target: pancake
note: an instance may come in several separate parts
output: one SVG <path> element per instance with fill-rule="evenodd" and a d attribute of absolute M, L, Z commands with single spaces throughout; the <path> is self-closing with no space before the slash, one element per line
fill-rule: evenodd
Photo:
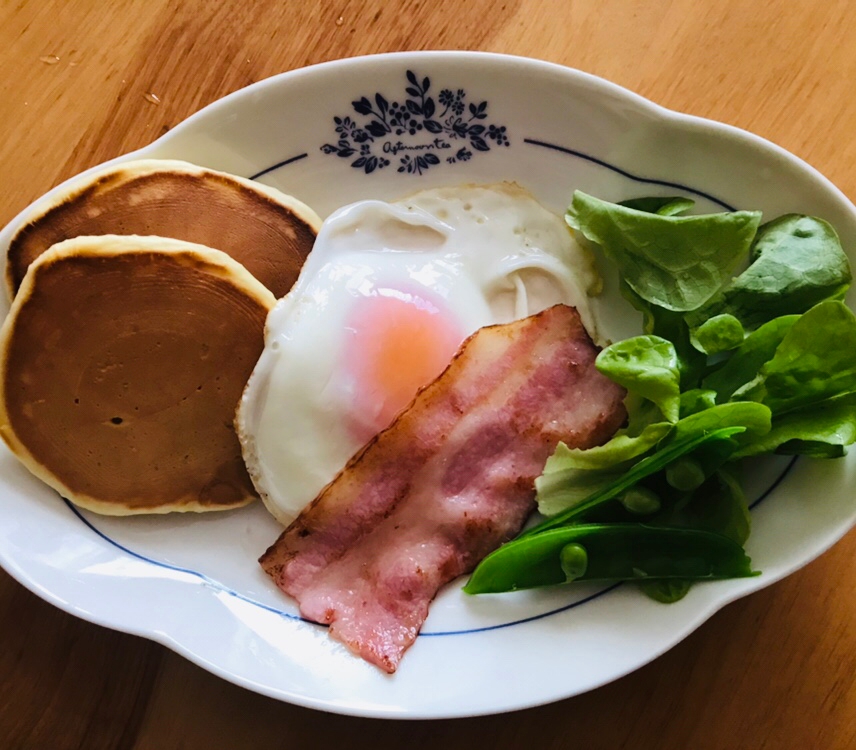
<path fill-rule="evenodd" d="M 240 395 L 263 348 L 265 318 L 276 301 L 272 294 L 237 262 L 221 252 L 199 245 L 158 237 L 102 236 L 74 238 L 54 246 L 31 264 L 0 333 L 0 435 L 29 470 L 78 506 L 109 515 L 219 510 L 243 506 L 255 497 L 232 423 Z"/>
<path fill-rule="evenodd" d="M 24 219 L 25 223 L 11 240 L 7 257 L 6 280 L 11 299 L 16 294 L 28 267 L 38 256 L 54 244 L 77 236 L 113 234 L 126 235 L 155 235 L 197 243 L 223 251 L 242 264 L 278 298 L 286 294 L 295 281 L 306 256 L 310 251 L 321 222 L 315 212 L 299 201 L 274 189 L 242 178 L 179 161 L 165 160 L 140 160 L 121 163 L 72 181 L 44 207 Z"/>

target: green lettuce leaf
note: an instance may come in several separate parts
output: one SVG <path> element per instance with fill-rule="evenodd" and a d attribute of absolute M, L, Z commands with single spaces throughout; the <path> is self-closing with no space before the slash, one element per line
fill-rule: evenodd
<path fill-rule="evenodd" d="M 638 395 L 655 403 L 668 421 L 675 422 L 679 417 L 680 373 L 677 355 L 674 346 L 668 340 L 652 335 L 644 335 L 622 340 L 604 349 L 597 357 L 596 366 L 599 371 L 634 394 Z"/>
<path fill-rule="evenodd" d="M 721 314 L 710 318 L 695 329 L 691 331 L 690 338 L 691 342 L 695 348 L 702 352 L 710 355 L 725 352 L 736 348 L 743 342 L 745 335 L 744 329 L 740 321 L 731 314 Z"/>
<path fill-rule="evenodd" d="M 699 216 L 665 216 L 637 210 L 598 199 L 576 190 L 566 217 L 568 224 L 602 247 L 605 253 L 617 266 L 626 283 L 643 299 L 670 310 L 691 311 L 701 307 L 729 281 L 738 265 L 746 259 L 751 244 L 760 223 L 761 212 L 740 211 Z"/>
<path fill-rule="evenodd" d="M 637 458 L 652 448 L 671 431 L 672 424 L 665 422 L 648 425 L 638 436 L 630 436 L 620 433 L 603 445 L 586 449 L 570 449 L 563 443 L 559 443 L 553 455 L 546 461 L 544 474 L 555 474 L 570 470 L 598 470 L 609 469 Z"/>
<path fill-rule="evenodd" d="M 716 390 L 718 402 L 728 401 L 736 390 L 755 378 L 763 364 L 770 360 L 786 334 L 798 319 L 800 315 L 790 315 L 777 318 L 763 325 L 746 337 L 743 342 L 733 353 L 730 358 L 702 380 L 702 388 Z"/>
<path fill-rule="evenodd" d="M 691 389 L 681 393 L 680 400 L 680 415 L 681 419 L 715 406 L 717 393 L 713 390 L 705 389 Z"/>
<path fill-rule="evenodd" d="M 621 201 L 618 205 L 644 212 L 662 215 L 663 216 L 672 216 L 681 214 L 691 209 L 695 205 L 695 201 L 691 199 L 679 196 L 662 197 L 656 196 L 654 197 L 645 197 Z"/>
<path fill-rule="evenodd" d="M 732 397 L 760 402 L 767 405 L 777 415 L 856 390 L 856 318 L 846 305 L 838 301 L 821 302 L 804 314 L 790 327 L 770 360 L 763 364 L 756 378 L 736 391 Z"/>
<path fill-rule="evenodd" d="M 596 492 L 616 481 L 621 477 L 622 471 L 568 469 L 563 471 L 550 473 L 546 471 L 536 479 L 536 497 L 538 512 L 547 517 L 551 517 L 576 506 L 583 502 Z"/>
<path fill-rule="evenodd" d="M 620 284 L 621 294 L 632 306 L 643 314 L 643 331 L 647 334 L 658 336 L 671 342 L 675 348 L 680 372 L 681 389 L 691 389 L 698 385 L 706 364 L 706 356 L 693 346 L 690 339 L 690 330 L 682 313 L 669 310 L 651 303 L 639 296 L 622 280 Z"/>
<path fill-rule="evenodd" d="M 774 452 L 786 454 L 801 454 L 832 458 L 844 455 L 844 447 L 856 443 L 856 393 L 851 392 L 790 411 L 773 419 L 771 429 L 767 434 L 752 436 L 735 454 L 735 458 L 757 455 Z"/>
<path fill-rule="evenodd" d="M 752 329 L 781 315 L 802 313 L 824 300 L 841 298 L 850 285 L 852 277 L 850 265 L 834 229 L 822 219 L 789 213 L 761 226 L 750 251 L 752 264 L 702 308 L 688 315 L 689 326 L 696 327 L 706 319 L 722 314 L 729 314 L 740 320 L 745 328 Z"/>
<path fill-rule="evenodd" d="M 743 428 L 751 435 L 764 435 L 771 429 L 771 411 L 766 405 L 754 402 L 731 402 L 723 404 L 719 404 L 708 409 L 694 413 L 678 421 L 671 432 L 662 442 L 661 447 L 696 435 L 729 427 L 739 426 Z"/>

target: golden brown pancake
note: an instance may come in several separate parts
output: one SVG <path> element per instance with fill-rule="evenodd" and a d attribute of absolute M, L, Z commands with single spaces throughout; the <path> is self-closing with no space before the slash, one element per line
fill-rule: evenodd
<path fill-rule="evenodd" d="M 224 253 L 195 244 L 154 237 L 78 237 L 52 247 L 31 264 L 0 333 L 0 435 L 30 471 L 79 506 L 110 515 L 227 509 L 243 505 L 255 496 L 232 424 L 239 397 L 262 350 L 265 319 L 276 298 L 243 267 Z"/>
<path fill-rule="evenodd" d="M 243 265 L 278 298 L 287 293 L 296 279 L 305 258 L 311 249 L 321 221 L 314 211 L 292 197 L 252 181 L 179 161 L 163 160 L 139 160 L 118 164 L 74 181 L 53 198 L 50 205 L 25 218 L 25 224 L 14 236 L 8 249 L 6 279 L 11 298 L 16 294 L 28 267 L 39 255 L 58 242 L 82 235 L 156 235 L 197 243 L 223 251 Z"/>

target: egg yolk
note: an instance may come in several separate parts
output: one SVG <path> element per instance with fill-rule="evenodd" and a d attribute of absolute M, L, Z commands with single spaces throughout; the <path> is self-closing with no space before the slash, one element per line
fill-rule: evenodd
<path fill-rule="evenodd" d="M 375 295 L 358 298 L 349 316 L 347 326 L 349 334 L 345 366 L 352 384 L 353 399 L 349 427 L 354 436 L 364 442 L 389 425 L 398 413 L 412 401 L 418 389 L 430 383 L 447 367 L 464 337 L 456 321 L 442 300 L 424 292 L 403 292 L 399 290 L 379 289 Z"/>

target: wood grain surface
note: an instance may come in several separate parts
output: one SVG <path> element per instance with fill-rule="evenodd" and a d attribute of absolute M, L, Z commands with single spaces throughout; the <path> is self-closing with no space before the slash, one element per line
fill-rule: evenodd
<path fill-rule="evenodd" d="M 854 200 L 856 191 L 856 8 L 850 0 L 491 0 L 343 0 L 313 3 L 306 0 L 0 0 L 0 225 L 56 183 L 91 165 L 144 145 L 207 103 L 266 76 L 320 61 L 366 53 L 423 49 L 477 49 L 538 57 L 601 75 L 670 108 L 727 122 L 763 135 L 810 162 Z M 432 722 L 374 721 L 334 716 L 275 702 L 222 681 L 156 644 L 85 623 L 48 605 L 0 572 L 0 748 L 103 749 L 366 747 L 378 748 L 493 748 L 856 749 L 856 534 L 850 534 L 829 553 L 788 579 L 726 608 L 673 650 L 632 675 L 586 695 L 547 706 L 498 717 Z"/>

